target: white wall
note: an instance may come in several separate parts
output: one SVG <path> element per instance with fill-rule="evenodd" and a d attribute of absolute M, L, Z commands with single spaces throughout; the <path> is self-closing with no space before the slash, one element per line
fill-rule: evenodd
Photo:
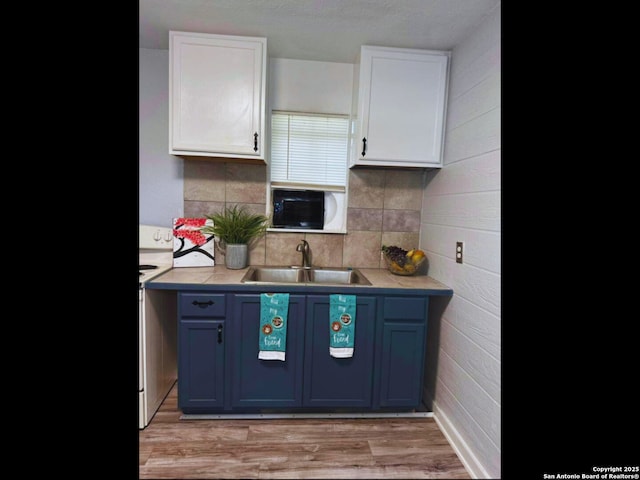
<path fill-rule="evenodd" d="M 431 309 L 442 312 L 441 317 L 433 314 L 425 380 L 425 398 L 430 403 L 436 419 L 457 450 L 471 474 L 478 478 L 499 478 L 501 453 L 500 336 L 501 309 L 500 218 L 500 158 L 500 5 L 495 9 L 470 36 L 453 50 L 452 57 L 444 158 L 444 167 L 427 175 L 421 220 L 420 245 L 427 253 L 429 260 L 429 274 L 452 288 L 455 292 L 450 301 L 434 301 Z M 464 264 L 455 263 L 455 241 L 464 241 Z"/>
<path fill-rule="evenodd" d="M 168 154 L 168 50 L 140 49 L 139 50 L 139 223 L 172 228 L 172 218 L 183 216 L 183 159 Z"/>
<path fill-rule="evenodd" d="M 309 61 L 277 58 L 269 58 L 269 65 L 270 76 L 269 81 L 269 100 L 271 109 L 334 114 L 351 114 L 354 65 L 344 63 Z"/>

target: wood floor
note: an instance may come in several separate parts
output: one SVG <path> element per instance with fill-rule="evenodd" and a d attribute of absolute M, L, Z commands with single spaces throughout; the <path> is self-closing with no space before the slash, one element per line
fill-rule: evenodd
<path fill-rule="evenodd" d="M 412 479 L 427 478 L 466 479 L 470 478 L 457 456 L 432 418 L 334 419 L 179 420 L 181 413 L 177 407 L 177 386 L 175 386 L 150 424 L 139 433 L 139 478 L 144 479 L 194 479 L 239 478 L 246 479 L 289 478 L 293 479 L 320 478 Z"/>

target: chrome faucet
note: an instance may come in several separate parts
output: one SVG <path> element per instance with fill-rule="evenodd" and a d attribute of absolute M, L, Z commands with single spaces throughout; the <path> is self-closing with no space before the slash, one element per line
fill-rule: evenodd
<path fill-rule="evenodd" d="M 302 253 L 302 263 L 301 268 L 307 269 L 311 269 L 311 263 L 310 256 L 309 245 L 307 241 L 303 239 L 300 244 L 297 245 L 296 250 L 297 251 Z"/>

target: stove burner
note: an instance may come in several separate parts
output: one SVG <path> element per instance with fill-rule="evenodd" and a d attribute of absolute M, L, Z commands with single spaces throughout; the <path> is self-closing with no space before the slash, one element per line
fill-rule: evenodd
<path fill-rule="evenodd" d="M 147 281 L 158 276 L 167 271 L 171 269 L 171 265 L 163 264 L 154 265 L 144 264 L 140 263 L 146 261 L 155 261 L 150 259 L 148 260 L 144 259 L 140 259 L 139 262 L 139 281 L 141 286 Z"/>

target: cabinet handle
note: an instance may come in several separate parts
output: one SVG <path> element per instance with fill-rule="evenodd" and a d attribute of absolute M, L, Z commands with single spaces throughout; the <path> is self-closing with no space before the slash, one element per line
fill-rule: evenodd
<path fill-rule="evenodd" d="M 199 302 L 195 300 L 191 303 L 195 306 L 199 306 L 201 308 L 206 308 L 206 306 L 209 306 L 214 305 L 215 301 L 214 303 L 211 299 L 207 302 Z"/>
<path fill-rule="evenodd" d="M 362 139 L 363 145 L 362 156 L 364 157 L 366 154 L 366 141 L 367 143 L 366 137 Z"/>
<path fill-rule="evenodd" d="M 223 326 L 220 324 L 217 329 L 218 337 L 218 344 L 222 343 L 222 336 Z"/>
<path fill-rule="evenodd" d="M 257 152 L 258 150 L 258 132 L 254 133 L 254 152 Z"/>

